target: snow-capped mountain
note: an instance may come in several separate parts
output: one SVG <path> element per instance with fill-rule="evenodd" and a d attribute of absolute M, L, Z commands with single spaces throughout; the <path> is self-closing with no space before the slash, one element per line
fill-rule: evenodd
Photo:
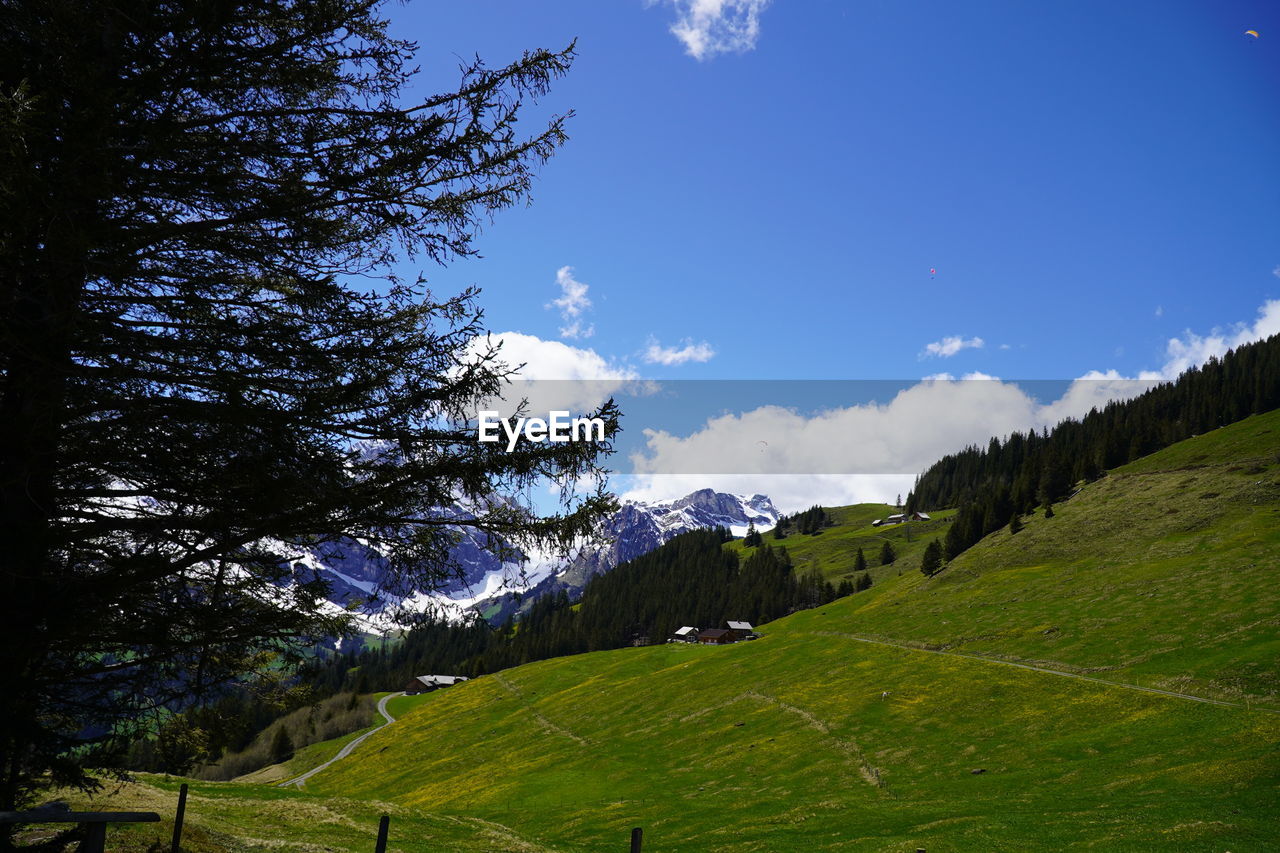
<path fill-rule="evenodd" d="M 744 535 L 752 523 L 762 532 L 771 529 L 780 515 L 766 495 L 740 496 L 704 489 L 673 501 L 648 503 L 628 501 L 617 512 L 602 521 L 593 540 L 569 556 L 540 561 L 526 569 L 527 579 L 523 587 L 515 586 L 499 595 L 475 600 L 473 605 L 494 624 L 523 610 L 537 597 L 565 590 L 571 597 L 582 590 L 593 575 L 606 573 L 622 563 L 653 550 L 681 533 L 696 529 L 726 527 L 736 536 Z"/>
<path fill-rule="evenodd" d="M 366 629 L 385 627 L 385 614 L 401 605 L 415 611 L 432 608 L 455 615 L 478 610 L 494 623 L 522 609 L 539 596 L 565 590 L 571 595 L 581 591 L 592 575 L 607 572 L 619 564 L 653 550 L 682 532 L 720 526 L 741 537 L 752 523 L 763 532 L 771 528 L 780 516 L 766 495 L 739 496 L 703 489 L 677 500 L 651 503 L 629 501 L 600 523 L 592 540 L 568 555 L 527 555 L 525 559 L 500 560 L 469 528 L 458 528 L 461 537 L 450 553 L 460 570 L 459 577 L 442 590 L 395 589 L 389 581 L 386 559 L 367 544 L 348 539 L 305 552 L 292 562 L 299 578 L 317 573 L 329 582 L 334 604 L 355 609 Z"/>

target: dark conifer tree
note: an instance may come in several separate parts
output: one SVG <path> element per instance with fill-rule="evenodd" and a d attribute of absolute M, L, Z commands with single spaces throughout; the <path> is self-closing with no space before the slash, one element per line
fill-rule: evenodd
<path fill-rule="evenodd" d="M 883 544 L 880 553 L 880 564 L 883 566 L 891 565 L 896 559 L 896 555 L 890 542 L 887 539 Z"/>
<path fill-rule="evenodd" d="M 282 724 L 277 726 L 276 732 L 271 742 L 270 749 L 270 753 L 273 760 L 277 763 L 282 762 L 292 757 L 294 750 L 294 746 L 285 726 Z"/>
<path fill-rule="evenodd" d="M 926 547 L 922 557 L 921 572 L 927 576 L 931 577 L 936 574 L 941 570 L 942 562 L 942 551 L 941 547 L 935 538 Z"/>
<path fill-rule="evenodd" d="M 449 576 L 449 532 L 437 509 L 464 498 L 475 513 L 466 523 L 497 542 L 555 545 L 588 533 L 612 500 L 598 491 L 543 519 L 491 496 L 548 478 L 567 484 L 591 475 L 605 447 L 588 442 L 524 444 L 512 454 L 477 442 L 467 421 L 510 372 L 485 345 L 474 293 L 433 296 L 414 275 L 402 280 L 402 261 L 443 262 L 475 254 L 474 235 L 495 213 L 526 202 L 534 172 L 565 140 L 563 117 L 524 133 L 526 106 L 569 68 L 574 50 L 529 52 L 506 68 L 466 62 L 457 91 L 425 97 L 415 89 L 415 44 L 392 37 L 370 0 L 131 3 L 84 1 L 0 3 L 0 198 L 0 673 L 0 811 L 21 808 L 38 784 L 93 785 L 83 767 L 102 765 L 164 706 L 214 701 L 228 680 L 306 651 L 309 637 L 340 635 L 348 620 L 326 609 L 324 582 L 291 572 L 296 543 L 321 544 L 346 536 L 376 543 L 401 581 L 426 587 Z"/>

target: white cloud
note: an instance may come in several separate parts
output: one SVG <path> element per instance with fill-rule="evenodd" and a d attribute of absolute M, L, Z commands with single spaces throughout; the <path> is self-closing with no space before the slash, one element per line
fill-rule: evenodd
<path fill-rule="evenodd" d="M 961 336 L 948 336 L 939 341 L 927 344 L 920 356 L 921 359 L 932 356 L 945 358 L 953 356 L 962 350 L 968 348 L 981 348 L 985 345 L 983 339 L 975 337 L 966 340 Z"/>
<path fill-rule="evenodd" d="M 1279 265 L 1273 269 L 1272 274 L 1276 276 L 1276 277 L 1280 277 L 1280 265 Z"/>
<path fill-rule="evenodd" d="M 1162 317 L 1164 312 L 1162 305 L 1158 305 L 1155 309 L 1154 314 L 1155 317 Z"/>
<path fill-rule="evenodd" d="M 805 414 L 774 405 L 713 417 L 688 435 L 679 436 L 660 430 L 645 430 L 646 446 L 631 457 L 634 474 L 620 479 L 627 498 L 664 500 L 707 487 L 739 494 L 766 493 L 783 512 L 793 512 L 818 503 L 826 505 L 890 501 L 911 489 L 915 475 L 945 455 L 972 444 L 984 447 L 990 438 L 1054 426 L 1069 417 L 1079 418 L 1111 401 L 1131 398 L 1187 369 L 1235 347 L 1280 333 L 1280 300 L 1269 300 L 1260 307 L 1256 321 L 1201 336 L 1189 331 L 1168 342 L 1166 363 L 1158 370 L 1142 370 L 1136 378 L 1122 376 L 1117 370 L 1091 371 L 1073 381 L 1058 399 L 1042 403 L 1018 386 L 974 371 L 955 381 L 948 373 L 935 374 L 898 394 L 886 404 L 870 403 Z"/>
<path fill-rule="evenodd" d="M 650 338 L 642 357 L 646 363 L 668 366 L 676 366 L 689 362 L 703 363 L 709 361 L 716 353 L 706 341 L 696 344 L 690 339 L 684 339 L 682 348 L 670 347 L 663 347 L 655 338 Z"/>
<path fill-rule="evenodd" d="M 972 443 L 985 443 L 989 437 L 1041 424 L 1038 403 L 1017 386 L 996 380 L 976 381 L 927 380 L 897 393 L 888 403 L 866 403 L 806 414 L 778 406 L 764 406 L 740 413 L 728 413 L 709 418 L 702 427 L 687 436 L 676 436 L 662 430 L 645 430 L 646 448 L 631 458 L 636 474 L 677 474 L 707 472 L 742 474 L 915 474 L 939 458 Z"/>
<path fill-rule="evenodd" d="M 743 53 L 754 48 L 760 33 L 760 16 L 771 0 L 671 0 L 678 17 L 669 30 L 684 46 L 687 54 L 700 61 L 712 58 L 719 54 L 731 52 Z"/>
<path fill-rule="evenodd" d="M 1220 357 L 1228 351 L 1244 344 L 1263 339 L 1280 332 L 1280 299 L 1265 301 L 1258 311 L 1258 317 L 1252 324 L 1240 323 L 1226 329 L 1215 329 L 1203 337 L 1187 329 L 1182 338 L 1176 337 L 1169 340 L 1166 347 L 1166 361 L 1158 374 L 1170 380 L 1190 367 L 1203 364 L 1211 357 Z"/>
<path fill-rule="evenodd" d="M 662 430 L 645 430 L 645 447 L 631 456 L 633 476 L 623 479 L 631 485 L 627 496 L 642 499 L 677 496 L 705 486 L 740 494 L 767 493 L 785 513 L 815 504 L 838 505 L 861 502 L 885 502 L 912 489 L 915 475 L 939 459 L 972 443 L 983 448 L 991 438 L 1055 425 L 1066 417 L 1079 417 L 1108 400 L 1134 396 L 1152 384 L 1108 375 L 1074 381 L 1061 398 L 1043 404 L 1017 385 L 975 372 L 963 379 L 929 378 L 896 394 L 887 404 L 869 403 L 804 414 L 774 405 L 708 418 L 701 427 L 682 437 Z"/>
<path fill-rule="evenodd" d="M 591 337 L 594 333 L 594 325 L 584 326 L 583 314 L 593 305 L 587 294 L 589 286 L 573 278 L 573 267 L 565 265 L 556 272 L 556 280 L 561 289 L 561 296 L 544 307 L 549 308 L 553 305 L 559 309 L 562 320 L 567 324 L 559 329 L 561 337 L 572 339 Z"/>
<path fill-rule="evenodd" d="M 471 351 L 478 354 L 491 344 L 500 345 L 498 360 L 519 371 L 502 397 L 511 404 L 523 398 L 529 399 L 529 411 L 536 413 L 562 409 L 578 412 L 594 409 L 610 397 L 624 390 L 635 392 L 644 384 L 633 367 L 604 358 L 592 349 L 575 347 L 558 341 L 546 340 L 510 330 L 472 341 Z M 489 405 L 502 410 L 510 407 L 493 400 Z"/>

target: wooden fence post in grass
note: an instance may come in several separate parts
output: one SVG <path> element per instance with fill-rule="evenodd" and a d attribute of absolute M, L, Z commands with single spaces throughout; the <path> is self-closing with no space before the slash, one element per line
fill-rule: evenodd
<path fill-rule="evenodd" d="M 641 853 L 642 841 L 642 829 L 638 827 L 632 829 L 631 836 L 630 853 Z"/>
<path fill-rule="evenodd" d="M 389 815 L 383 814 L 380 819 L 378 834 L 375 850 L 375 853 L 385 853 L 388 841 L 389 822 L 390 820 Z"/>
<path fill-rule="evenodd" d="M 86 831 L 85 838 L 77 849 L 86 853 L 105 853 L 106 822 L 84 824 Z"/>
<path fill-rule="evenodd" d="M 184 782 L 180 787 L 178 804 L 175 817 L 171 848 L 171 853 L 179 853 L 185 812 L 185 808 L 188 791 L 188 785 Z"/>

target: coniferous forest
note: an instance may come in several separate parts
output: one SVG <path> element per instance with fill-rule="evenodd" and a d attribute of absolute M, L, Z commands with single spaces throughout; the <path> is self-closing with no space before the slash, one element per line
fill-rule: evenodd
<path fill-rule="evenodd" d="M 681 626 L 722 627 L 727 620 L 748 621 L 757 626 L 796 610 L 825 604 L 837 596 L 836 588 L 816 574 L 797 576 L 785 548 L 762 544 L 743 560 L 721 546 L 732 538 L 724 528 L 686 532 L 656 550 L 591 579 L 579 601 L 571 601 L 565 593 L 539 599 L 517 625 L 510 622 L 496 629 L 480 621 L 460 625 L 436 620 L 413 629 L 400 644 L 384 651 L 371 649 L 340 657 L 316 673 L 317 687 L 325 692 L 336 691 L 357 677 L 378 689 L 399 689 L 411 676 L 430 672 L 477 675 L 548 658 L 591 651 L 625 647 L 642 638 L 660 644 Z"/>
<path fill-rule="evenodd" d="M 1280 407 L 1280 339 L 1279 335 L 1238 348 L 1182 374 L 1175 382 L 1161 384 L 1133 399 L 1110 403 L 1079 420 L 1067 419 L 1051 430 L 1013 433 L 1003 440 L 993 437 L 985 449 L 973 445 L 941 459 L 919 476 L 907 503 L 907 510 L 960 507 L 944 543 L 945 559 L 952 559 L 991 532 L 1013 523 L 1039 506 L 1051 513 L 1053 504 L 1069 497 L 1079 482 L 1096 480 L 1104 471 L 1125 464 L 1174 443 L 1259 413 Z"/>

